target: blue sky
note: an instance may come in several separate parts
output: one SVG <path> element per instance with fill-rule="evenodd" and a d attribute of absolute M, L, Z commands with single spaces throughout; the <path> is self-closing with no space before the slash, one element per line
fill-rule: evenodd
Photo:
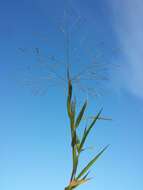
<path fill-rule="evenodd" d="M 23 86 L 23 78 L 37 75 L 38 77 L 46 73 L 38 67 L 33 66 L 35 63 L 35 55 L 32 48 L 39 47 L 47 55 L 55 55 L 62 61 L 64 57 L 64 38 L 59 28 L 63 23 L 63 14 L 65 7 L 65 1 L 33 0 L 20 1 L 14 0 L 0 1 L 0 93 L 0 182 L 0 189 L 5 190 L 36 190 L 63 189 L 68 182 L 71 163 L 70 152 L 70 144 L 69 140 L 70 136 L 67 116 L 65 108 L 65 95 L 62 87 L 50 88 L 44 95 L 33 96 L 31 88 Z M 103 114 L 113 118 L 112 122 L 103 121 L 98 123 L 88 141 L 90 145 L 95 147 L 93 151 L 89 151 L 81 158 L 83 165 L 106 144 L 110 144 L 110 148 L 96 164 L 93 168 L 91 175 L 96 177 L 91 182 L 79 188 L 84 189 L 91 189 L 106 190 L 104 189 L 128 190 L 141 189 L 143 186 L 143 168 L 142 164 L 143 156 L 143 142 L 142 138 L 143 130 L 143 108 L 143 84 L 142 45 L 143 37 L 142 14 L 143 3 L 138 0 L 134 1 L 124 0 L 95 1 L 91 0 L 79 0 L 77 1 L 72 1 L 72 5 L 78 14 L 72 16 L 71 23 L 77 16 L 84 18 L 84 22 L 80 24 L 78 29 L 73 28 L 73 35 L 72 42 L 76 47 L 80 47 L 80 39 L 87 37 L 84 43 L 76 54 L 76 58 L 72 57 L 72 61 L 78 60 L 78 54 L 80 57 L 78 64 L 72 64 L 73 71 L 77 72 L 82 65 L 80 64 L 88 61 L 95 53 L 103 56 L 97 60 L 107 64 L 111 63 L 120 65 L 119 69 L 111 69 L 111 78 L 109 83 L 104 85 L 103 95 L 96 98 L 89 98 L 89 114 L 97 113 L 100 107 L 104 107 Z M 46 89 L 47 82 L 40 81 L 40 85 L 42 89 Z M 22 53 L 17 49 L 21 47 L 25 48 L 27 53 Z M 32 66 L 31 74 L 26 70 L 28 65 Z M 101 86 L 97 85 L 97 90 Z M 117 50 L 116 54 L 113 50 Z"/>

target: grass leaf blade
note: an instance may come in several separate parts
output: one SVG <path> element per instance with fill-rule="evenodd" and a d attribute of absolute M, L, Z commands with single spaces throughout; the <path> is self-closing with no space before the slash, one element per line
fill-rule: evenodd
<path fill-rule="evenodd" d="M 78 116 L 76 120 L 75 126 L 77 129 L 79 125 L 83 116 L 87 105 L 87 101 L 85 101 L 84 105 L 82 107 L 81 111 L 80 111 Z"/>
<path fill-rule="evenodd" d="M 102 111 L 102 108 L 99 113 L 98 113 L 96 117 L 95 116 L 92 122 L 89 127 L 85 130 L 82 138 L 80 146 L 80 150 L 82 150 L 83 146 L 88 135 L 90 131 L 91 130 L 98 119 Z"/>
<path fill-rule="evenodd" d="M 80 173 L 77 178 L 78 179 L 84 175 L 89 169 L 96 161 L 103 153 L 108 147 L 110 145 L 107 145 L 104 149 L 93 158 L 87 165 Z"/>

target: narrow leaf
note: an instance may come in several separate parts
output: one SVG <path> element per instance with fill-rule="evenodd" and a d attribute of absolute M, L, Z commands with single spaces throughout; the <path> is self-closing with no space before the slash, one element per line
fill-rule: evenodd
<path fill-rule="evenodd" d="M 80 150 L 82 150 L 83 146 L 88 135 L 91 130 L 98 119 L 102 111 L 102 108 L 99 113 L 98 112 L 97 116 L 95 116 L 92 122 L 88 128 L 84 130 L 83 138 L 82 138 L 80 146 Z"/>
<path fill-rule="evenodd" d="M 98 154 L 90 161 L 87 165 L 80 173 L 77 178 L 78 179 L 84 175 L 88 170 L 96 161 L 103 153 L 108 147 L 110 145 L 107 146 Z"/>
<path fill-rule="evenodd" d="M 75 127 L 77 128 L 79 125 L 83 116 L 87 105 L 87 101 L 85 101 L 84 105 L 82 107 L 81 111 L 80 111 L 78 116 L 76 120 Z"/>

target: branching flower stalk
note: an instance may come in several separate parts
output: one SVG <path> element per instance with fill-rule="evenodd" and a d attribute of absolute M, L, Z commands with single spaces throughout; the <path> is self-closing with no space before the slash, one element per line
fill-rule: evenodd
<path fill-rule="evenodd" d="M 97 160 L 108 147 L 109 146 L 107 146 L 100 151 L 81 171 L 81 172 L 77 174 L 77 170 L 79 163 L 79 159 L 81 152 L 82 152 L 86 149 L 84 149 L 84 145 L 86 141 L 89 134 L 97 121 L 98 120 L 102 117 L 100 117 L 102 110 L 102 108 L 99 112 L 92 120 L 89 126 L 85 128 L 81 139 L 78 137 L 77 130 L 84 116 L 87 106 L 87 101 L 84 103 L 80 111 L 76 117 L 76 101 L 75 97 L 73 100 L 73 91 L 72 80 L 71 80 L 68 75 L 68 87 L 67 106 L 67 110 L 70 123 L 71 134 L 71 138 L 72 158 L 72 168 L 71 177 L 68 186 L 64 189 L 67 190 L 72 190 L 81 185 L 82 184 L 83 184 L 90 180 L 91 178 L 88 177 L 90 167 L 94 164 Z"/>

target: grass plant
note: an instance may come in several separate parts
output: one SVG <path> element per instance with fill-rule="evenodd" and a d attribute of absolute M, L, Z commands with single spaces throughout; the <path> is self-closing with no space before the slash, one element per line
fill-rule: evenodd
<path fill-rule="evenodd" d="M 104 152 L 108 147 L 108 145 L 101 150 L 92 160 L 88 162 L 86 166 L 78 173 L 77 172 L 78 167 L 80 163 L 79 160 L 80 156 L 83 151 L 85 151 L 85 147 L 84 146 L 87 140 L 87 138 L 91 132 L 97 121 L 101 119 L 102 108 L 98 113 L 98 114 L 93 117 L 91 123 L 84 129 L 83 134 L 81 138 L 79 138 L 78 131 L 78 127 L 79 129 L 82 120 L 83 120 L 85 112 L 87 108 L 87 101 L 85 101 L 78 114 L 76 112 L 77 108 L 76 104 L 76 100 L 77 99 L 73 98 L 73 88 L 72 81 L 69 77 L 68 79 L 68 86 L 67 105 L 67 111 L 70 125 L 71 137 L 72 160 L 72 168 L 71 175 L 69 183 L 65 189 L 66 190 L 72 190 L 87 182 L 91 179 L 89 176 L 89 170 L 91 167 L 98 159 Z"/>

